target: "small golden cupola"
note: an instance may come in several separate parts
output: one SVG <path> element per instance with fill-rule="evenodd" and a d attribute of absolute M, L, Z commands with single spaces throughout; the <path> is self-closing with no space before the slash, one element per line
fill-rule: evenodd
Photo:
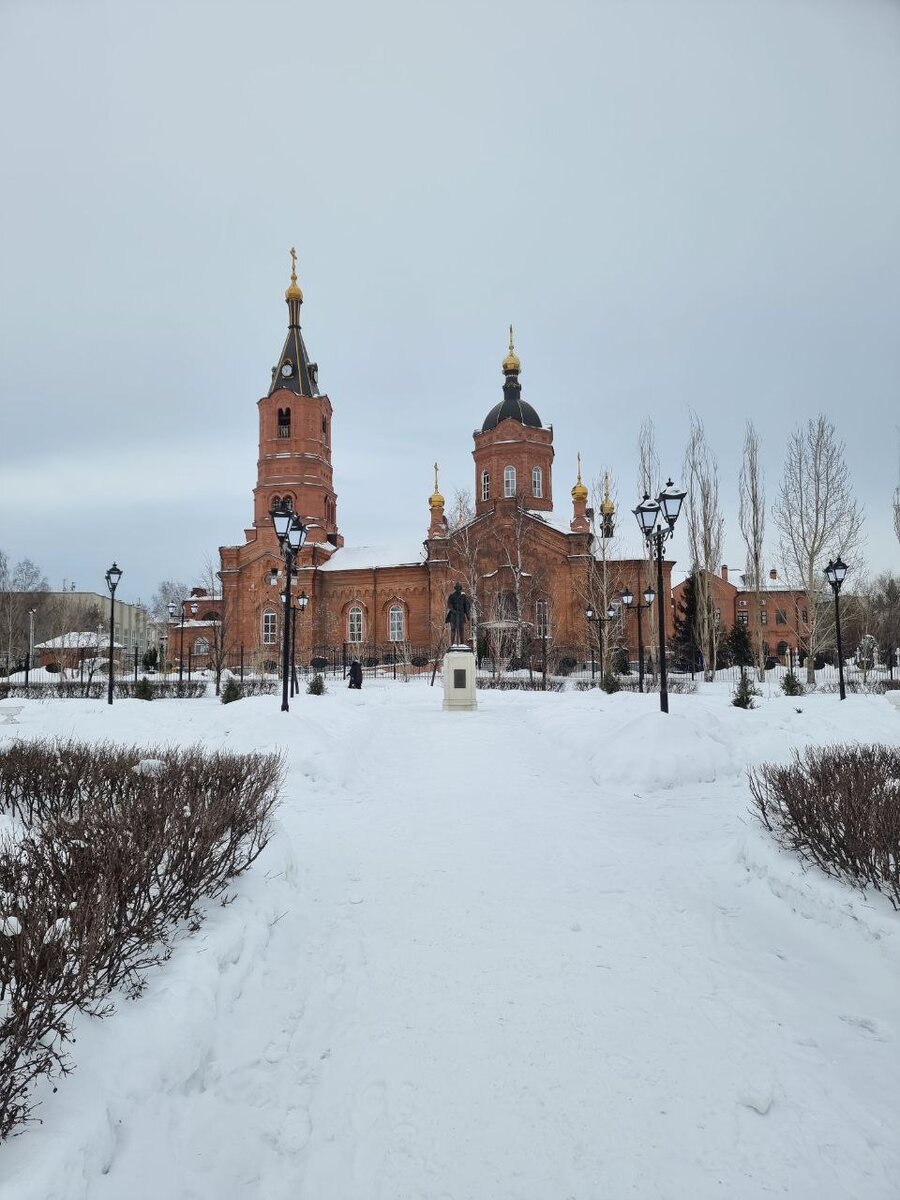
<path fill-rule="evenodd" d="M 285 293 L 285 299 L 289 302 L 293 300 L 297 301 L 302 304 L 303 298 L 303 293 L 298 283 L 296 271 L 297 256 L 295 248 L 291 247 L 290 254 L 292 261 L 291 282 Z"/>
<path fill-rule="evenodd" d="M 604 496 L 600 506 L 602 523 L 602 537 L 607 538 L 613 537 L 614 532 L 616 507 L 610 495 L 609 480 L 608 473 L 604 473 Z"/>
<path fill-rule="evenodd" d="M 432 509 L 444 506 L 444 497 L 440 494 L 439 489 L 438 474 L 439 470 L 438 463 L 434 463 L 434 491 L 429 500 L 429 504 Z"/>
<path fill-rule="evenodd" d="M 438 464 L 434 462 L 434 491 L 429 499 L 430 515 L 429 538 L 445 537 L 447 533 L 447 522 L 444 512 L 444 498 L 439 490 L 438 473 Z"/>
<path fill-rule="evenodd" d="M 578 466 L 577 473 L 577 481 L 571 490 L 573 501 L 584 502 L 588 499 L 588 489 L 582 480 L 580 451 L 577 457 Z"/>
<path fill-rule="evenodd" d="M 577 481 L 571 490 L 573 506 L 573 516 L 570 526 L 571 532 L 585 534 L 589 533 L 591 527 L 586 505 L 589 493 L 587 486 L 583 483 L 581 471 L 581 457 L 579 452 L 578 459 Z"/>
<path fill-rule="evenodd" d="M 515 352 L 514 347 L 513 326 L 509 325 L 509 345 L 508 352 L 502 363 L 502 368 L 504 375 L 517 374 L 521 371 L 521 362 Z"/>

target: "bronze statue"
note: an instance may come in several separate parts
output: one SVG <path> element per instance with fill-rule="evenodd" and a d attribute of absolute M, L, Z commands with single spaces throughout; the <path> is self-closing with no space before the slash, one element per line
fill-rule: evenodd
<path fill-rule="evenodd" d="M 470 602 L 468 596 L 463 592 L 461 583 L 457 582 L 452 593 L 448 596 L 446 621 L 450 626 L 451 645 L 464 644 L 465 632 L 465 623 L 469 617 L 470 611 Z"/>

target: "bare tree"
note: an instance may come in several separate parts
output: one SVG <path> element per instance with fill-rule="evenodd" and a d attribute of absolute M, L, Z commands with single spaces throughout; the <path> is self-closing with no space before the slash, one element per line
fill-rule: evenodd
<path fill-rule="evenodd" d="M 710 583 L 720 564 L 724 522 L 719 508 L 718 467 L 706 441 L 703 423 L 696 414 L 692 412 L 690 436 L 684 463 L 686 494 L 687 525 L 696 600 L 695 636 L 704 658 L 704 675 L 706 679 L 714 678 L 720 630 L 714 610 Z"/>
<path fill-rule="evenodd" d="M 746 549 L 746 570 L 754 595 L 755 632 L 754 645 L 759 680 L 764 678 L 765 657 L 764 633 L 760 618 L 762 603 L 763 572 L 764 564 L 763 558 L 765 523 L 764 477 L 759 461 L 759 438 L 751 420 L 746 424 L 743 452 L 743 459 L 739 477 L 739 525 Z"/>
<path fill-rule="evenodd" d="M 790 436 L 781 484 L 773 510 L 773 517 L 780 534 L 781 557 L 789 580 L 808 595 L 807 682 L 815 684 L 815 656 L 827 642 L 831 633 L 826 615 L 831 609 L 821 602 L 827 586 L 823 571 L 826 557 L 841 556 L 851 567 L 858 566 L 858 556 L 862 541 L 862 511 L 853 496 L 843 443 L 837 439 L 834 427 L 821 413 L 795 430 Z"/>
<path fill-rule="evenodd" d="M 208 557 L 200 574 L 200 584 L 206 594 L 208 606 L 200 618 L 207 621 L 206 639 L 209 647 L 209 667 L 213 671 L 215 683 L 215 695 L 220 695 L 222 673 L 227 663 L 226 646 L 228 635 L 227 609 L 217 568 L 212 558 Z M 218 615 L 212 620 L 213 611 Z"/>
<path fill-rule="evenodd" d="M 896 536 L 900 541 L 900 482 L 893 493 L 893 519 Z"/>
<path fill-rule="evenodd" d="M 616 483 L 607 470 L 601 476 L 593 480 L 590 490 L 591 506 L 592 557 L 589 561 L 587 572 L 581 577 L 577 589 L 582 612 L 589 604 L 602 621 L 602 635 L 598 622 L 588 622 L 588 643 L 599 651 L 601 675 L 605 675 L 610 669 L 613 651 L 627 643 L 627 634 L 623 624 L 625 616 L 620 597 L 626 582 L 622 569 L 622 561 L 625 555 L 616 517 Z M 606 617 L 610 607 L 616 608 L 618 616 L 612 620 Z"/>
<path fill-rule="evenodd" d="M 40 568 L 31 560 L 27 558 L 21 560 L 11 569 L 7 555 L 0 551 L 0 625 L 5 646 L 6 661 L 11 664 L 14 660 L 25 655 L 29 647 L 29 613 L 43 598 L 42 594 L 48 592 L 48 583 Z"/>
<path fill-rule="evenodd" d="M 189 595 L 190 589 L 187 584 L 177 580 L 167 579 L 161 581 L 150 603 L 148 611 L 154 619 L 164 624 L 169 620 L 168 603 L 174 602 L 179 613 L 184 599 Z"/>

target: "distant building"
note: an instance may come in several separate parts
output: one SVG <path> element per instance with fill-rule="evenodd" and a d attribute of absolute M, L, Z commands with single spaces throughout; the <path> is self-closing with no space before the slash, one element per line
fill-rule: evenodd
<path fill-rule="evenodd" d="M 741 574 L 739 587 L 730 580 L 728 566 L 723 564 L 720 575 L 709 575 L 710 600 L 723 637 L 737 624 L 746 627 L 752 645 L 756 644 L 757 633 L 762 632 L 765 654 L 787 665 L 805 653 L 808 640 L 809 601 L 806 592 L 788 586 L 778 578 L 777 570 L 772 568 L 761 585 L 758 605 L 756 591 L 746 576 Z M 687 579 L 673 587 L 673 604 L 677 620 L 684 604 Z"/>

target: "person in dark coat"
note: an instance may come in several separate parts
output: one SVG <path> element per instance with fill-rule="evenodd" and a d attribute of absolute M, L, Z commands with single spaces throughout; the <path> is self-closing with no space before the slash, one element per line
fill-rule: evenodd
<path fill-rule="evenodd" d="M 353 689 L 360 690 L 362 686 L 362 681 L 363 675 L 360 660 L 354 659 L 350 667 L 349 674 L 349 688 Z"/>

